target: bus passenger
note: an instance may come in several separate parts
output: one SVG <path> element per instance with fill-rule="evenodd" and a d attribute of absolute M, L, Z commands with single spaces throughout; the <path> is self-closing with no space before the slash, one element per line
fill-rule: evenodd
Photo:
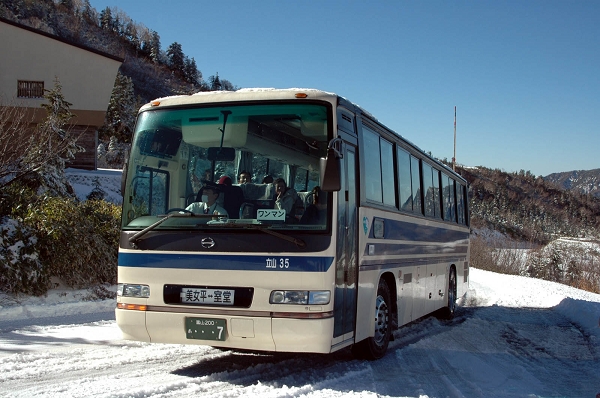
<path fill-rule="evenodd" d="M 286 218 L 294 216 L 293 212 L 296 201 L 298 196 L 296 192 L 293 188 L 288 188 L 284 179 L 278 178 L 274 181 L 275 187 L 275 199 L 275 209 L 284 210 L 286 211 Z"/>
<path fill-rule="evenodd" d="M 252 178 L 250 173 L 249 172 L 244 170 L 244 171 L 241 172 L 238 177 L 238 182 L 239 184 L 243 184 L 250 183 Z"/>
<path fill-rule="evenodd" d="M 200 202 L 195 202 L 189 205 L 186 209 L 194 213 L 199 214 L 212 214 L 226 217 L 229 218 L 227 211 L 216 203 L 216 202 L 219 197 L 220 192 L 219 188 L 213 185 L 208 185 L 202 188 L 202 194 Z"/>
<path fill-rule="evenodd" d="M 325 197 L 326 193 L 322 193 L 319 186 L 315 186 L 311 192 L 312 196 L 312 204 L 309 205 L 304 212 L 300 221 L 301 224 L 320 225 L 325 223 L 326 209 L 326 199 Z"/>
<path fill-rule="evenodd" d="M 272 176 L 270 175 L 265 175 L 262 181 L 262 184 L 268 184 L 273 183 L 274 180 Z"/>

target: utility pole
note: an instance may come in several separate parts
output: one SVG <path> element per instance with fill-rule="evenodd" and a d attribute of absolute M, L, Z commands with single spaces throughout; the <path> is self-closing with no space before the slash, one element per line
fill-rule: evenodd
<path fill-rule="evenodd" d="M 456 105 L 454 108 L 454 149 L 452 161 L 452 165 L 453 171 L 456 171 L 456 128 Z"/>

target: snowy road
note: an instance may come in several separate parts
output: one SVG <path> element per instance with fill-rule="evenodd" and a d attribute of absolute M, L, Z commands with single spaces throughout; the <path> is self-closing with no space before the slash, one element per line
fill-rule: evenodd
<path fill-rule="evenodd" d="M 158 345 L 122 341 L 108 302 L 84 303 L 88 311 L 68 303 L 22 304 L 19 309 L 8 304 L 0 309 L 0 396 L 21 397 L 47 396 L 150 397 L 212 396 L 309 397 L 373 397 L 377 396 L 482 397 L 562 396 L 573 397 L 595 397 L 600 391 L 600 296 L 544 281 L 473 270 L 470 290 L 455 319 L 449 322 L 430 317 L 398 330 L 386 357 L 374 362 L 353 359 L 348 349 L 329 355 L 265 354 L 230 352 L 203 346 Z M 61 318 L 52 314 L 66 309 L 74 314 Z"/>

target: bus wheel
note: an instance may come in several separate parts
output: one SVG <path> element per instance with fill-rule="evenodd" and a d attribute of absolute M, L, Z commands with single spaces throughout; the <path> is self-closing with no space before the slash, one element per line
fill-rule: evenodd
<path fill-rule="evenodd" d="M 457 289 L 456 270 L 452 265 L 449 272 L 449 276 L 447 296 L 447 305 L 443 311 L 443 317 L 446 319 L 452 319 L 454 316 L 456 308 Z"/>
<path fill-rule="evenodd" d="M 358 357 L 373 360 L 381 358 L 385 355 L 391 338 L 391 296 L 389 288 L 386 282 L 382 278 L 379 282 L 376 300 L 375 301 L 375 325 L 374 336 L 366 339 L 354 345 L 353 350 L 354 355 Z"/>

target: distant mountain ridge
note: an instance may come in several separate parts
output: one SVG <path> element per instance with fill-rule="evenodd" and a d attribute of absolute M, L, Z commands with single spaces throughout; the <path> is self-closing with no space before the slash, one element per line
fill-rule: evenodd
<path fill-rule="evenodd" d="M 585 194 L 589 194 L 594 196 L 600 198 L 600 169 L 594 169 L 592 170 L 578 170 L 551 174 L 542 178 L 546 181 L 556 184 L 560 187 L 569 190 Z"/>

